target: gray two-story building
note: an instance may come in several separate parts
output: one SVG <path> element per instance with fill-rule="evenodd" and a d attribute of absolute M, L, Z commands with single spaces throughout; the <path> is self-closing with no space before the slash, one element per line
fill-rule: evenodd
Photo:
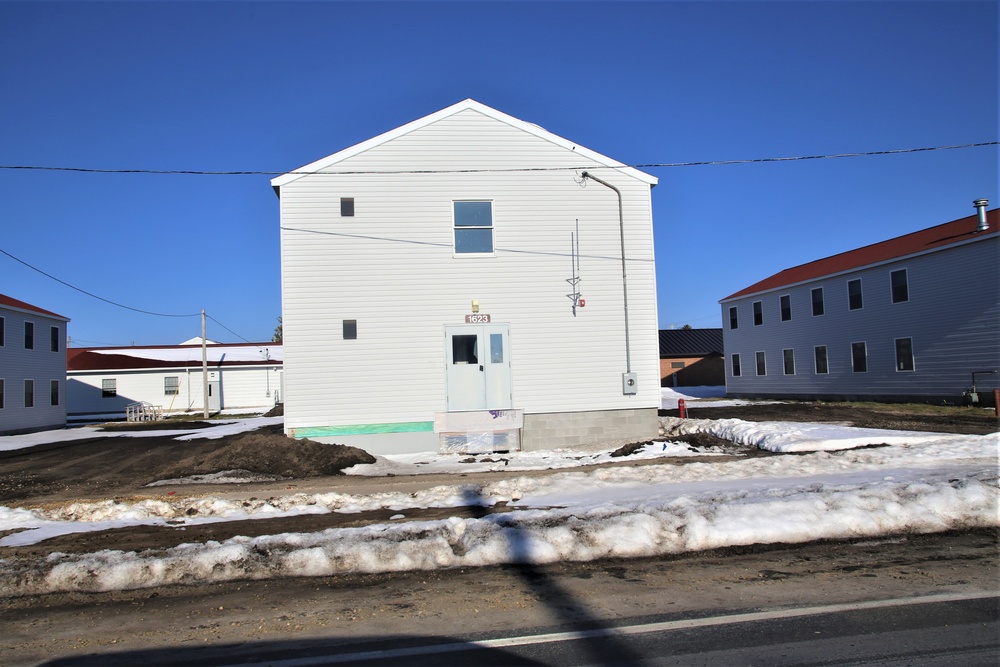
<path fill-rule="evenodd" d="M 64 427 L 66 423 L 65 389 L 67 356 L 65 347 L 67 318 L 0 293 L 0 434 L 24 433 Z"/>
<path fill-rule="evenodd" d="M 735 397 L 946 402 L 960 402 L 974 383 L 984 403 L 1000 379 L 1000 232 L 998 209 L 986 211 L 986 200 L 976 200 L 977 214 L 781 271 L 721 300 L 728 395 Z"/>

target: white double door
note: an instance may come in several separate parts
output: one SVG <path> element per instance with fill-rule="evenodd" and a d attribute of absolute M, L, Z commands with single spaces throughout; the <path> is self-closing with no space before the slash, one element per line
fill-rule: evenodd
<path fill-rule="evenodd" d="M 447 402 L 447 411 L 496 410 L 511 408 L 511 381 L 508 324 L 493 324 L 473 325 L 445 325 Z"/>

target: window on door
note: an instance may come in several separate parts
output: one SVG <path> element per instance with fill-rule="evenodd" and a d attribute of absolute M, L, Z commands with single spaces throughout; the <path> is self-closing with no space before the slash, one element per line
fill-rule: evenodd
<path fill-rule="evenodd" d="M 490 359 L 491 363 L 504 363 L 503 335 L 499 333 L 490 333 Z"/>
<path fill-rule="evenodd" d="M 452 338 L 452 354 L 453 364 L 479 364 L 478 357 L 478 335 L 454 335 Z"/>

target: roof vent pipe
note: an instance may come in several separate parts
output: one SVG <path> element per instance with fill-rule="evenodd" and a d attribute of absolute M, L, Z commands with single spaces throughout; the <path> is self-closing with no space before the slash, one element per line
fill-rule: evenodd
<path fill-rule="evenodd" d="M 973 202 L 974 207 L 977 209 L 979 222 L 976 232 L 983 232 L 988 230 L 989 226 L 986 219 L 986 207 L 988 204 L 988 199 L 978 199 Z"/>

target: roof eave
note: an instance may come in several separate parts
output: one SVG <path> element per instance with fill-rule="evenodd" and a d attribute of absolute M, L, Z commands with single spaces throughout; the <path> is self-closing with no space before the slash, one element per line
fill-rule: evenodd
<path fill-rule="evenodd" d="M 280 197 L 280 187 L 312 173 L 319 172 L 347 159 L 377 146 L 465 110 L 473 110 L 556 144 L 599 163 L 598 167 L 612 168 L 653 186 L 658 183 L 658 178 L 612 159 L 597 152 L 569 141 L 538 126 L 521 120 L 471 99 L 467 99 L 446 108 L 403 125 L 372 138 L 272 179 L 271 184 Z M 596 168 L 592 165 L 580 165 L 586 168 Z"/>

